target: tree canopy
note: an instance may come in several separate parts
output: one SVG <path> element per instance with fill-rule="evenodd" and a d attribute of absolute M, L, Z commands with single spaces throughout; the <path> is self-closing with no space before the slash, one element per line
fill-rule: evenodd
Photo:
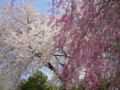
<path fill-rule="evenodd" d="M 16 81 L 14 83 L 18 83 L 17 81 L 19 81 L 22 73 L 28 70 L 32 72 L 43 66 L 45 66 L 55 73 L 56 77 L 52 78 L 53 81 L 57 78 L 66 90 L 78 90 L 76 89 L 85 90 L 105 90 L 120 89 L 120 24 L 120 0 L 52 0 L 51 3 L 52 8 L 51 9 L 51 15 L 45 16 L 40 13 L 35 9 L 34 5 L 31 0 L 27 3 L 21 0 L 21 6 L 14 4 L 14 0 L 11 1 L 13 2 L 6 5 L 2 5 L 2 9 L 0 9 L 0 18 L 1 16 L 0 25 L 0 48 L 1 46 L 0 53 L 0 57 L 1 67 L 0 67 L 2 71 L 1 76 L 6 74 L 13 77 L 12 81 Z"/>
<path fill-rule="evenodd" d="M 48 22 L 50 21 L 50 16 L 43 15 L 41 12 L 36 9 L 34 2 L 30 1 L 26 2 L 24 0 L 20 0 L 21 2 L 21 4 L 19 5 L 15 4 L 12 6 L 11 7 L 11 3 L 8 2 L 7 4 L 0 3 L 1 6 L 0 11 L 0 74 L 2 79 L 8 79 L 9 83 L 11 87 L 15 87 L 15 85 L 19 83 L 23 75 L 32 74 L 38 69 L 44 66 L 48 67 L 50 69 L 55 71 L 54 67 L 53 66 L 50 61 L 52 59 L 52 55 L 53 51 L 55 48 L 54 42 L 52 37 L 53 37 L 55 33 L 57 33 L 52 26 L 53 25 L 48 26 Z M 54 23 L 53 21 L 51 24 Z"/>
<path fill-rule="evenodd" d="M 87 89 L 94 90 L 98 90 L 100 85 L 105 81 L 102 80 L 106 79 L 110 83 L 109 85 L 104 87 L 105 90 L 107 89 L 116 88 L 120 88 L 120 68 L 119 70 L 120 62 L 120 17 L 120 1 L 118 0 L 52 0 L 52 5 L 53 7 L 51 11 L 54 18 L 57 15 L 61 17 L 57 20 L 55 25 L 60 26 L 62 26 L 60 31 L 61 32 L 56 35 L 55 35 L 54 39 L 59 50 L 60 51 L 64 51 L 66 59 L 67 57 L 69 62 L 65 65 L 64 65 L 61 77 L 62 77 L 65 85 L 67 89 L 71 89 L 69 88 L 74 87 L 78 84 L 76 83 L 80 83 Z M 84 77 L 81 82 L 80 73 L 81 71 L 85 72 Z"/>

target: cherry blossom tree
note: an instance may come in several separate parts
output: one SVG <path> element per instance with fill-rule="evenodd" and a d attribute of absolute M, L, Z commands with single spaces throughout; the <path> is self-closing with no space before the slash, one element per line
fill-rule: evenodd
<path fill-rule="evenodd" d="M 53 40 L 53 37 L 58 31 L 55 30 L 55 26 L 54 28 L 53 25 L 48 26 L 48 22 L 50 21 L 50 15 L 46 16 L 41 13 L 36 9 L 34 4 L 32 1 L 26 2 L 23 1 L 25 0 L 19 0 L 21 1 L 21 5 L 16 5 L 15 2 L 13 6 L 11 6 L 11 2 L 7 4 L 6 5 L 1 3 L 0 16 L 0 76 L 3 76 L 0 78 L 7 79 L 14 88 L 16 84 L 18 84 L 23 74 L 27 74 L 26 75 L 31 72 L 32 72 L 33 75 L 35 71 L 40 68 L 44 66 L 45 66 L 55 73 L 57 76 L 58 67 L 57 69 L 59 62 L 54 58 L 53 57 L 53 52 L 56 47 L 55 48 L 55 44 Z M 50 23 L 52 24 L 55 22 L 54 21 Z M 52 64 L 53 62 L 54 64 L 54 65 Z"/>
<path fill-rule="evenodd" d="M 120 72 L 119 68 L 120 64 L 120 16 L 120 1 L 118 0 L 52 0 L 52 6 L 53 8 L 51 9 L 53 18 L 57 16 L 61 18 L 56 20 L 55 26 L 61 26 L 60 31 L 57 35 L 54 36 L 54 40 L 55 40 L 58 51 L 62 51 L 64 53 L 64 57 L 66 57 L 68 61 L 64 66 L 62 70 L 62 73 L 61 78 L 63 79 L 64 85 L 68 90 L 73 87 L 76 88 L 78 84 L 82 85 L 87 90 L 101 90 L 102 87 L 105 90 L 116 88 L 120 89 Z M 79 77 L 81 71 L 85 73 L 85 75 L 81 78 Z M 104 84 L 106 80 L 107 84 Z"/>

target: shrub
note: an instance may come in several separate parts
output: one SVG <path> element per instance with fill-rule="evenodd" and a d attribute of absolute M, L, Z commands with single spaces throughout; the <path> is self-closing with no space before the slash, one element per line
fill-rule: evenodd
<path fill-rule="evenodd" d="M 46 85 L 45 85 L 47 81 L 47 76 L 44 75 L 41 71 L 37 71 L 34 75 L 29 77 L 28 80 L 25 80 L 21 82 L 18 86 L 18 90 L 57 90 L 52 86 L 47 87 Z"/>

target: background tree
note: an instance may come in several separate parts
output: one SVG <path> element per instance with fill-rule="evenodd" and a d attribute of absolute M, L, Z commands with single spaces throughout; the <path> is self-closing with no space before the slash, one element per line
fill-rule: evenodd
<path fill-rule="evenodd" d="M 52 56 L 53 50 L 55 49 L 55 45 L 53 39 L 54 34 L 56 34 L 55 27 L 49 26 L 48 25 L 49 19 L 50 21 L 50 16 L 46 16 L 41 13 L 35 8 L 35 4 L 32 1 L 24 2 L 24 0 L 21 0 L 21 4 L 19 5 L 13 4 L 15 5 L 11 6 L 11 3 L 7 3 L 6 5 L 1 3 L 0 16 L 0 73 L 3 78 L 7 77 L 8 81 L 9 81 L 10 87 L 15 87 L 16 84 L 18 84 L 23 76 L 24 75 L 30 74 L 34 74 L 36 70 L 44 66 L 54 72 L 58 75 L 58 67 L 59 62 L 54 58 Z M 60 79 L 52 79 L 55 81 L 60 81 Z M 55 76 L 58 78 L 59 78 L 59 76 Z M 54 66 L 53 64 L 54 62 Z"/>
<path fill-rule="evenodd" d="M 18 90 L 56 90 L 55 87 L 51 86 L 46 86 L 47 80 L 47 76 L 44 75 L 41 71 L 37 71 L 34 75 L 29 77 L 28 80 L 25 80 L 21 82 L 18 86 Z"/>

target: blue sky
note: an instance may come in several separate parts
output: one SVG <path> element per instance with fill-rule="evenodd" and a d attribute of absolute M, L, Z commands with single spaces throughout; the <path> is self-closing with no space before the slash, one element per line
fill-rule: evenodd
<path fill-rule="evenodd" d="M 48 5 L 49 2 L 51 2 L 52 0 L 34 0 L 34 3 L 38 3 L 37 9 L 38 8 L 38 10 L 39 10 L 45 14 L 47 14 L 47 12 L 50 8 Z M 0 2 L 7 3 L 7 0 L 0 0 Z M 19 2 L 20 0 L 15 0 L 15 2 L 17 4 L 21 3 Z M 11 0 L 12 1 L 12 0 Z M 26 1 L 26 0 L 25 0 Z M 28 1 L 28 0 L 27 0 Z"/>
<path fill-rule="evenodd" d="M 52 1 L 53 0 L 36 0 L 33 2 L 38 3 L 39 3 L 38 8 L 39 10 L 46 14 L 47 12 L 50 8 L 48 4 L 48 3 Z"/>

